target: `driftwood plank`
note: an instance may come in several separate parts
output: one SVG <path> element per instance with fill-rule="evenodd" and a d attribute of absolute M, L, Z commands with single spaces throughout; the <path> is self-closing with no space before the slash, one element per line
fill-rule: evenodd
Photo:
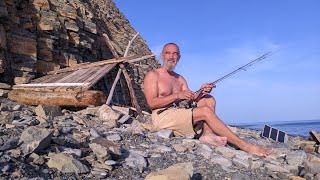
<path fill-rule="evenodd" d="M 13 89 L 21 87 L 54 87 L 63 86 L 67 87 L 68 86 L 85 86 L 89 84 L 90 83 L 38 83 L 34 84 L 21 84 L 13 86 Z"/>
<path fill-rule="evenodd" d="M 73 71 L 80 69 L 93 67 L 100 66 L 107 64 L 114 64 L 125 61 L 130 60 L 137 58 L 139 57 L 137 56 L 131 56 L 129 57 L 117 59 L 114 59 L 104 60 L 96 62 L 82 64 L 82 63 L 77 65 L 77 66 L 61 69 L 55 71 L 51 71 L 46 74 L 57 74 L 66 72 Z"/>
<path fill-rule="evenodd" d="M 77 77 L 72 79 L 73 84 L 74 83 L 82 82 L 85 80 L 82 80 L 91 69 L 92 68 L 83 69 L 86 70 L 82 72 L 84 73 L 82 74 Z"/>
<path fill-rule="evenodd" d="M 9 92 L 8 97 L 9 99 L 17 101 L 25 104 L 32 105 L 40 105 L 38 104 L 47 105 L 54 105 L 64 107 L 86 107 L 90 105 L 100 106 L 101 105 L 106 102 L 106 97 L 101 91 L 97 91 L 71 92 L 43 92 L 31 91 L 17 90 L 13 90 Z"/>
<path fill-rule="evenodd" d="M 101 68 L 98 72 L 87 80 L 84 82 L 87 83 L 87 82 L 91 84 L 88 86 L 88 90 L 91 87 L 111 70 L 116 64 L 108 64 L 110 65 L 106 65 Z"/>
<path fill-rule="evenodd" d="M 88 69 L 87 73 L 80 75 L 79 80 L 79 82 L 84 82 L 93 75 L 101 68 L 99 67 L 91 67 L 93 68 L 88 68 L 89 70 Z M 88 82 L 87 86 L 83 86 L 71 87 L 71 86 L 66 88 L 65 90 L 63 89 L 59 89 L 59 88 L 54 91 L 74 91 L 78 92 L 89 89 L 87 88 L 86 88 L 89 84 Z"/>
<path fill-rule="evenodd" d="M 67 73 L 63 73 L 58 76 L 54 76 L 44 82 L 48 83 L 53 83 L 66 76 L 67 76 L 73 72 L 69 72 Z"/>
<path fill-rule="evenodd" d="M 76 78 L 83 74 L 84 71 L 85 73 L 86 69 L 81 69 L 76 71 L 75 71 L 68 75 L 64 77 L 57 81 L 55 82 L 60 83 L 61 81 L 61 83 L 63 82 L 68 83 L 73 81 L 73 78 Z"/>
<path fill-rule="evenodd" d="M 63 78 L 63 77 L 68 75 L 73 72 L 68 72 L 64 73 L 55 75 L 47 75 L 36 79 L 31 82 L 34 83 L 49 83 L 56 82 L 56 80 Z"/>

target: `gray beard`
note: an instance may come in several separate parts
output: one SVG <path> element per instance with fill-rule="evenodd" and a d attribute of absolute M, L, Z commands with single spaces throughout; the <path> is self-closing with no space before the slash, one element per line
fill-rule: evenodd
<path fill-rule="evenodd" d="M 164 61 L 164 66 L 165 66 L 167 70 L 171 72 L 174 71 L 174 70 L 176 66 L 176 65 L 169 64 L 165 62 Z"/>

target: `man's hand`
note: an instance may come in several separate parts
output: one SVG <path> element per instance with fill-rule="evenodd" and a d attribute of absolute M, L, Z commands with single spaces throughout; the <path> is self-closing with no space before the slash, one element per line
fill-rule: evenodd
<path fill-rule="evenodd" d="M 212 83 L 206 83 L 201 86 L 202 92 L 203 93 L 209 93 L 213 90 L 212 89 L 216 87 L 216 85 Z"/>
<path fill-rule="evenodd" d="M 194 95 L 196 95 L 191 91 L 187 90 L 183 90 L 185 91 L 182 91 L 178 93 L 177 94 L 178 99 L 181 100 L 187 100 L 189 101 L 194 99 Z"/>

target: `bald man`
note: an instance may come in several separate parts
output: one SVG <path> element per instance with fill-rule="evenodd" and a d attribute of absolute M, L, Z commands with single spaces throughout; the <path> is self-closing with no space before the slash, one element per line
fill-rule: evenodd
<path fill-rule="evenodd" d="M 266 156 L 271 153 L 272 149 L 254 145 L 238 137 L 223 123 L 215 113 L 215 107 L 216 103 L 215 98 L 208 94 L 216 86 L 211 83 L 206 83 L 201 86 L 201 91 L 195 93 L 190 90 L 185 79 L 181 75 L 177 74 L 174 70 L 181 57 L 179 47 L 174 43 L 168 43 L 163 48 L 161 55 L 163 62 L 162 66 L 159 68 L 148 72 L 144 80 L 144 93 L 148 104 L 152 111 L 152 122 L 156 130 L 165 129 L 172 129 L 176 136 L 183 136 L 192 137 L 196 135 L 200 135 L 199 141 L 218 146 L 225 146 L 227 142 L 232 143 L 242 150 L 254 155 L 262 156 Z M 197 101 L 197 107 L 182 107 L 173 105 L 183 101 Z M 200 134 L 201 129 L 203 132 Z"/>

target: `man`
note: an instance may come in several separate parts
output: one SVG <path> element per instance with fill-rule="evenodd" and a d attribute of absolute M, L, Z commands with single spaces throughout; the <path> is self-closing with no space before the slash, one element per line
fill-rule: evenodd
<path fill-rule="evenodd" d="M 162 129 L 172 129 L 177 136 L 188 136 L 197 134 L 199 129 L 203 123 L 203 132 L 199 140 L 202 142 L 214 145 L 221 146 L 226 145 L 227 141 L 235 145 L 239 148 L 251 154 L 261 156 L 266 156 L 271 153 L 272 149 L 254 145 L 243 140 L 236 136 L 219 118 L 215 113 L 215 99 L 209 94 L 215 85 L 211 83 L 202 84 L 200 92 L 194 93 L 189 90 L 186 80 L 180 75 L 174 72 L 174 70 L 181 56 L 179 48 L 175 43 L 168 43 L 163 48 L 161 55 L 164 64 L 159 68 L 148 72 L 144 81 L 144 91 L 147 102 L 152 111 L 152 119 L 154 126 L 157 130 Z M 180 102 L 184 100 L 190 101 L 194 100 L 197 101 L 197 107 L 193 108 L 182 108 L 173 106 L 172 104 Z"/>

